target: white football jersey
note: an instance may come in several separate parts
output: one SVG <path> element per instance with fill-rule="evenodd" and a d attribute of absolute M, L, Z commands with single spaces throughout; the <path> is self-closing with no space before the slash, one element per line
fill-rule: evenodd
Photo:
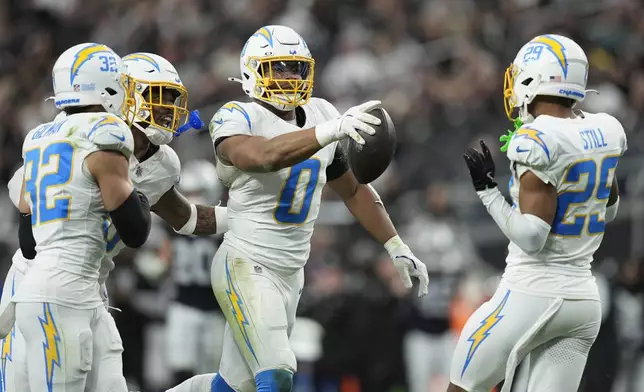
<path fill-rule="evenodd" d="M 535 255 L 527 255 L 515 243 L 510 243 L 506 270 L 504 277 L 513 288 L 533 293 L 552 295 L 575 299 L 598 299 L 597 288 L 591 273 L 591 264 L 594 253 L 600 245 L 604 234 L 606 206 L 618 161 L 627 148 L 625 132 L 618 120 L 607 114 L 582 113 L 575 119 L 565 119 L 542 115 L 517 131 L 510 143 L 507 154 L 511 162 L 512 178 L 510 182 L 510 193 L 515 207 L 520 209 L 519 200 L 519 178 L 529 169 L 542 180 L 555 186 L 558 194 L 557 208 L 550 233 L 542 251 Z"/>
<path fill-rule="evenodd" d="M 37 127 L 28 134 L 23 145 L 25 198 L 32 211 L 32 222 L 37 254 L 14 298 L 14 302 L 49 302 L 81 309 L 99 306 L 103 303 L 98 293 L 99 268 L 106 251 L 103 224 L 108 214 L 103 205 L 100 191 L 92 175 L 86 170 L 85 159 L 92 153 L 101 150 L 121 151 L 129 159 L 134 149 L 133 137 L 127 124 L 114 115 L 106 113 L 82 113 L 68 116 Z"/>
<path fill-rule="evenodd" d="M 326 182 L 326 169 L 333 161 L 337 143 L 332 143 L 317 152 L 310 158 L 292 167 L 269 173 L 245 173 L 232 166 L 227 166 L 218 160 L 216 168 L 220 179 L 229 188 L 228 215 L 229 230 L 224 237 L 224 242 L 237 250 L 246 254 L 253 260 L 276 270 L 290 273 L 304 266 L 309 256 L 310 240 L 320 207 L 322 190 Z M 210 124 L 211 135 L 214 143 L 229 136 L 244 135 L 272 138 L 287 133 L 309 128 L 338 116 L 337 110 L 329 102 L 313 97 L 308 104 L 301 107 L 306 115 L 305 123 L 301 128 L 294 124 L 283 120 L 258 103 L 228 102 L 216 113 Z"/>

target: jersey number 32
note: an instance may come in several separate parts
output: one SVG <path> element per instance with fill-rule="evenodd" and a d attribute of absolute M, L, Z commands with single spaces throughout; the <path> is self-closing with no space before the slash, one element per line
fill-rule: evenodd
<path fill-rule="evenodd" d="M 585 186 L 583 190 L 562 192 L 558 196 L 557 207 L 551 231 L 554 235 L 565 236 L 580 236 L 587 223 L 587 233 L 591 235 L 602 234 L 605 230 L 605 221 L 601 219 L 598 212 L 579 214 L 573 214 L 571 223 L 566 223 L 569 209 L 576 206 L 588 204 L 594 196 L 594 202 L 606 203 L 609 197 L 612 183 L 608 183 L 609 175 L 617 166 L 620 156 L 606 156 L 599 166 L 596 161 L 591 159 L 576 162 L 569 166 L 564 178 L 564 183 L 573 184 L 581 184 L 585 177 Z"/>
<path fill-rule="evenodd" d="M 48 145 L 42 149 L 38 148 L 30 150 L 25 153 L 25 192 L 29 194 L 32 204 L 32 225 L 43 224 L 58 220 L 65 220 L 69 219 L 71 196 L 57 196 L 48 201 L 47 196 L 48 190 L 65 184 L 71 180 L 74 148 L 69 142 L 61 142 Z M 40 176 L 39 171 L 52 162 L 50 171 Z"/>

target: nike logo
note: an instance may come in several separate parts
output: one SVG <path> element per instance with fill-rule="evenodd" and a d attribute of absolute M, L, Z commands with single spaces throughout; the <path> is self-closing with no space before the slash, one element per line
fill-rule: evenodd
<path fill-rule="evenodd" d="M 522 149 L 519 147 L 517 147 L 516 150 L 517 153 L 529 152 L 531 150 L 527 149 Z"/>
<path fill-rule="evenodd" d="M 116 138 L 122 142 L 126 141 L 125 140 L 125 136 L 123 135 L 117 135 L 113 133 L 111 133 L 109 134 Z"/>

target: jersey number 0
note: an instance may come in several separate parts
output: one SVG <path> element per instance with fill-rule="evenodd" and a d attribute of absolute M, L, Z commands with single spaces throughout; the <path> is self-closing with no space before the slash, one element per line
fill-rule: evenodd
<path fill-rule="evenodd" d="M 59 196 L 47 201 L 47 190 L 61 186 L 70 181 L 72 174 L 74 147 L 69 142 L 61 142 L 48 145 L 42 149 L 38 148 L 30 150 L 25 153 L 25 193 L 28 193 L 32 203 L 32 225 L 43 224 L 58 220 L 65 220 L 69 219 L 71 196 Z M 39 172 L 45 165 L 49 165 L 56 156 L 57 160 L 52 166 L 52 170 L 39 177 Z"/>
<path fill-rule="evenodd" d="M 284 184 L 276 208 L 275 206 L 274 215 L 276 221 L 287 224 L 301 224 L 305 222 L 311 207 L 311 203 L 319 178 L 321 163 L 319 159 L 311 158 L 291 167 L 289 175 Z M 304 195 L 296 200 L 298 186 L 302 181 L 304 175 L 305 186 Z"/>

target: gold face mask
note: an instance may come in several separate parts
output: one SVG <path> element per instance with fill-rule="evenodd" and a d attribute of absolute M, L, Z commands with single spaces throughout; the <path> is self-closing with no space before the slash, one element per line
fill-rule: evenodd
<path fill-rule="evenodd" d="M 504 104 L 506 115 L 510 121 L 514 121 L 516 119 L 512 117 L 515 108 L 514 83 L 518 69 L 515 64 L 511 64 L 506 70 L 504 80 Z"/>
<path fill-rule="evenodd" d="M 300 56 L 276 56 L 263 58 L 251 57 L 248 66 L 257 76 L 256 87 L 264 91 L 263 96 L 257 98 L 265 102 L 291 106 L 298 106 L 305 105 L 311 98 L 313 86 L 314 68 L 314 60 L 308 57 Z"/>
<path fill-rule="evenodd" d="M 158 82 L 136 79 L 130 77 L 125 84 L 127 96 L 134 100 L 135 105 L 130 105 L 128 119 L 132 122 L 148 124 L 162 130 L 175 134 L 178 128 L 187 122 L 189 112 L 187 108 L 188 102 L 188 93 L 186 88 L 181 84 L 169 82 Z"/>

